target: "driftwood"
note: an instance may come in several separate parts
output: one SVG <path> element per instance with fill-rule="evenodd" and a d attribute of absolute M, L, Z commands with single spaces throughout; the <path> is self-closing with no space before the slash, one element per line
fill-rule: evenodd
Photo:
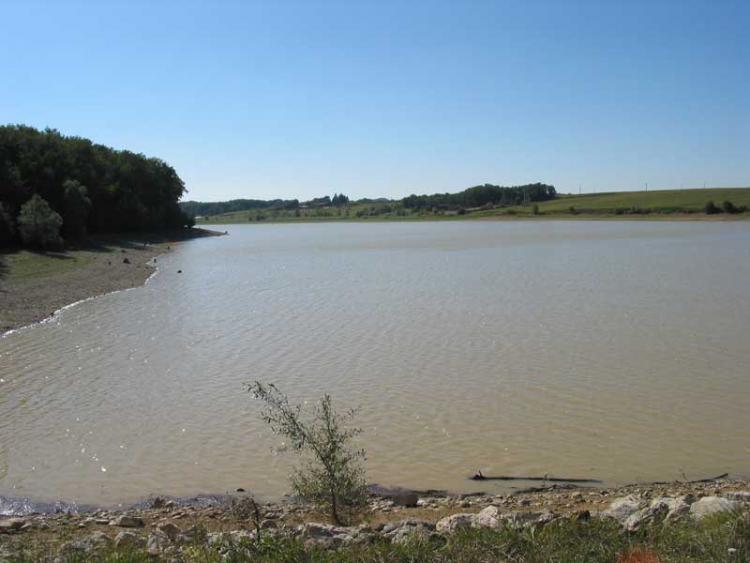
<path fill-rule="evenodd" d="M 469 479 L 480 481 L 488 480 L 511 481 L 536 481 L 551 482 L 574 483 L 602 483 L 602 481 L 597 479 L 573 478 L 547 477 L 549 476 L 540 477 L 518 476 L 486 476 L 481 473 L 481 471 L 479 471 Z"/>
<path fill-rule="evenodd" d="M 701 479 L 680 481 L 658 481 L 647 484 L 662 485 L 666 485 L 676 483 L 696 484 L 701 483 L 707 483 L 723 479 L 729 477 L 729 473 L 724 473 L 713 477 L 705 478 Z"/>

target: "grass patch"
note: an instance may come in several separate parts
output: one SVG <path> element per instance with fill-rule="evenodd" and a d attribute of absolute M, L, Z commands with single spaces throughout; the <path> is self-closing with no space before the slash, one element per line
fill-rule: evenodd
<path fill-rule="evenodd" d="M 7 271 L 4 277 L 10 281 L 51 276 L 74 270 L 89 263 L 94 259 L 95 253 L 83 251 L 49 252 L 35 252 L 23 250 L 1 255 L 3 267 Z"/>
<path fill-rule="evenodd" d="M 618 210 L 639 212 L 649 210 L 656 213 L 691 212 L 702 212 L 710 199 L 716 202 L 731 201 L 735 206 L 750 205 L 750 188 L 708 188 L 702 189 L 663 190 L 574 195 L 560 196 L 554 200 L 539 203 L 539 212 L 544 213 L 569 213 L 572 205 L 578 213 L 603 212 L 614 213 Z"/>

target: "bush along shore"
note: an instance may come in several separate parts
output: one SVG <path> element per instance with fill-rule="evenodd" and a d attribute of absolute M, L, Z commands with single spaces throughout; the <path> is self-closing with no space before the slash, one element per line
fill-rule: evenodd
<path fill-rule="evenodd" d="M 485 494 L 453 495 L 436 492 L 420 493 L 397 489 L 375 488 L 357 519 L 346 526 L 337 526 L 309 505 L 290 500 L 258 504 L 247 494 L 190 501 L 155 497 L 130 509 L 73 511 L 0 518 L 0 561 L 171 561 L 484 561 L 531 562 L 551 561 L 662 562 L 750 561 L 750 482 L 724 479 L 706 482 L 635 485 L 607 489 L 557 485 L 498 495 Z"/>

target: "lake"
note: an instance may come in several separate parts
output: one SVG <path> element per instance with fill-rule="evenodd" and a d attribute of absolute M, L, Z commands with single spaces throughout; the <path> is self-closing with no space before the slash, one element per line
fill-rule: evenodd
<path fill-rule="evenodd" d="M 284 224 L 221 226 L 230 236 L 189 240 L 158 260 L 159 272 L 143 287 L 93 299 L 65 310 L 53 320 L 0 338 L 0 495 L 108 504 L 134 500 L 152 493 L 183 495 L 245 488 L 267 498 L 288 493 L 287 475 L 293 456 L 259 419 L 259 407 L 243 389 L 243 383 L 255 380 L 274 382 L 295 401 L 311 401 L 328 392 L 341 407 L 357 407 L 370 482 L 461 491 L 496 490 L 530 483 L 473 482 L 466 479 L 479 468 L 487 475 L 543 475 L 601 479 L 607 484 L 708 477 L 727 472 L 747 478 L 750 470 L 750 222 L 540 221 Z"/>

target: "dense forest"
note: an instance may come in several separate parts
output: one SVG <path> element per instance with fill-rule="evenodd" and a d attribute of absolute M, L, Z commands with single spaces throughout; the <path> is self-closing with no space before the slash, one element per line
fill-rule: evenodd
<path fill-rule="evenodd" d="M 404 207 L 414 209 L 432 208 L 441 209 L 460 209 L 480 207 L 485 205 L 506 206 L 520 205 L 554 199 L 557 195 L 554 186 L 538 183 L 525 185 L 506 187 L 488 184 L 472 187 L 460 192 L 428 195 L 410 195 L 402 200 Z"/>
<path fill-rule="evenodd" d="M 316 215 L 326 214 L 325 208 L 339 208 L 351 205 L 356 206 L 355 216 L 370 216 L 401 211 L 405 213 L 416 212 L 458 211 L 485 206 L 505 207 L 526 204 L 554 199 L 557 195 L 554 186 L 538 183 L 525 185 L 506 187 L 488 184 L 472 187 L 460 192 L 428 195 L 411 195 L 400 200 L 380 199 L 363 199 L 352 201 L 344 194 L 327 195 L 300 203 L 297 199 L 291 200 L 256 200 L 240 199 L 223 202 L 205 202 L 187 201 L 181 203 L 183 211 L 193 216 L 209 217 L 215 215 L 245 211 L 258 211 L 253 217 L 264 217 L 263 212 L 272 212 L 277 217 L 283 215 L 282 211 L 287 211 L 302 210 L 317 210 Z"/>
<path fill-rule="evenodd" d="M 221 202 L 209 202 L 187 201 L 179 203 L 183 211 L 191 217 L 203 216 L 202 217 L 242 211 L 291 211 L 302 208 L 313 208 L 340 207 L 350 203 L 347 195 L 337 193 L 332 196 L 324 196 L 300 203 L 299 199 L 288 200 L 276 199 L 272 200 L 238 199 Z"/>
<path fill-rule="evenodd" d="M 298 200 L 283 200 L 279 199 L 271 200 L 240 199 L 221 202 L 209 202 L 187 201 L 179 203 L 183 211 L 190 216 L 207 216 L 240 211 L 253 210 L 260 210 L 281 209 L 292 210 L 298 208 L 300 204 Z"/>
<path fill-rule="evenodd" d="M 54 129 L 39 130 L 23 125 L 0 126 L 0 243 L 23 243 L 29 246 L 53 247 L 62 244 L 62 238 L 74 238 L 93 233 L 174 229 L 192 225 L 192 218 L 180 208 L 178 201 L 185 192 L 185 185 L 173 168 L 161 160 L 124 150 L 116 150 L 80 137 L 64 136 Z"/>

